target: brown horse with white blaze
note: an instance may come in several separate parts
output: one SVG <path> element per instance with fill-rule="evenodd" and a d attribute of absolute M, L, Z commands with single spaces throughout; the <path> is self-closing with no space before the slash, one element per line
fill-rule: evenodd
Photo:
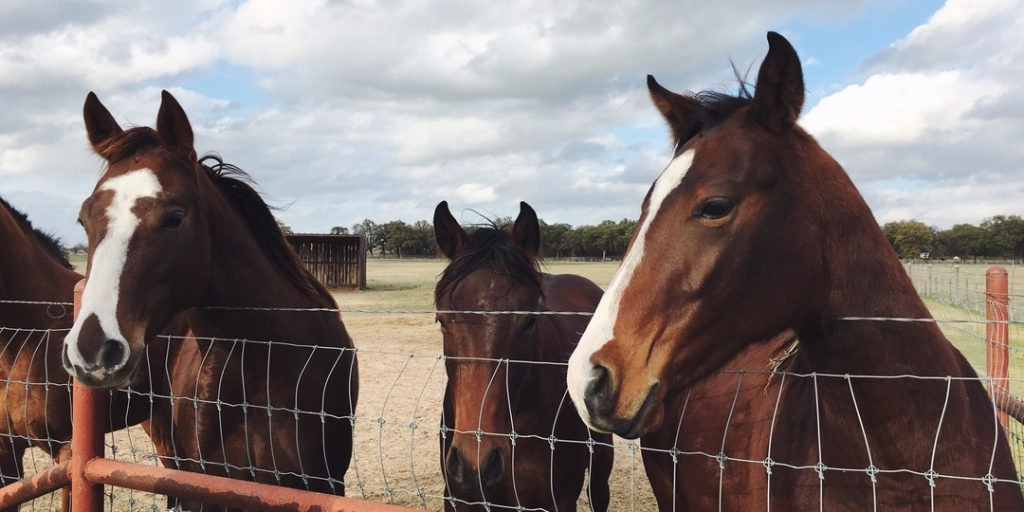
<path fill-rule="evenodd" d="M 650 189 L 628 252 L 569 363 L 568 388 L 582 417 L 592 427 L 676 451 L 653 453 L 661 510 L 779 510 L 1022 511 L 1024 502 L 1007 442 L 981 380 L 933 322 L 863 321 L 855 318 L 931 318 L 865 202 L 843 169 L 796 122 L 804 100 L 802 68 L 795 50 L 780 34 L 768 33 L 769 52 L 761 66 L 753 95 L 674 94 L 648 77 L 650 95 L 675 136 L 675 157 Z M 682 446 L 700 456 L 682 457 L 671 467 Z"/>
<path fill-rule="evenodd" d="M 442 329 L 448 378 L 443 407 L 441 453 L 447 510 L 482 511 L 493 508 L 516 508 L 573 511 L 589 471 L 588 495 L 593 511 L 605 512 L 610 500 L 608 480 L 614 462 L 610 435 L 590 432 L 570 404 L 565 389 L 565 364 L 590 316 L 545 314 L 555 312 L 592 312 L 603 291 L 591 281 L 575 275 L 552 275 L 538 271 L 540 239 L 539 222 L 533 209 L 524 202 L 511 230 L 495 226 L 479 227 L 468 234 L 451 214 L 445 201 L 438 204 L 434 214 L 435 237 L 441 252 L 450 260 L 435 289 L 436 318 Z"/>
<path fill-rule="evenodd" d="M 180 312 L 192 335 L 167 348 L 167 376 L 153 385 L 160 389 L 148 427 L 164 463 L 170 467 L 344 495 L 344 478 L 352 452 L 352 420 L 358 394 L 356 359 L 352 343 L 329 292 L 309 273 L 288 244 L 269 209 L 244 173 L 214 157 L 196 158 L 191 125 L 179 103 L 164 90 L 155 129 L 144 126 L 123 130 L 92 92 L 84 106 L 85 125 L 94 150 L 108 163 L 92 195 L 84 201 L 79 218 L 89 237 L 88 281 L 83 294 L 81 314 L 65 340 L 65 368 L 83 383 L 97 387 L 118 387 L 135 378 L 148 340 Z M 180 503 L 181 509 L 216 509 L 199 503 Z"/>

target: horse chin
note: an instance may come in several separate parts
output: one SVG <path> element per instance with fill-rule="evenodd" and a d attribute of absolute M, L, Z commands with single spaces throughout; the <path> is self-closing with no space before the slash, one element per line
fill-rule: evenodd
<path fill-rule="evenodd" d="M 137 358 L 130 358 L 124 365 L 111 371 L 104 368 L 87 371 L 81 367 L 66 368 L 71 375 L 79 382 L 87 387 L 98 389 L 125 389 L 129 387 L 137 380 L 139 375 Z"/>

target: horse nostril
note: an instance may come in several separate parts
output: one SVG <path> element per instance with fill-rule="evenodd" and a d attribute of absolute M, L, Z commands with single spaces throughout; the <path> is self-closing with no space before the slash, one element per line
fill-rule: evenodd
<path fill-rule="evenodd" d="M 463 475 L 463 459 L 458 449 L 454 446 L 450 448 L 446 463 L 446 470 L 449 476 L 458 483 L 461 483 Z"/>
<path fill-rule="evenodd" d="M 105 342 L 101 352 L 101 362 L 104 367 L 109 369 L 120 365 L 124 362 L 126 353 L 126 347 L 124 342 L 117 340 L 109 339 Z"/>
<path fill-rule="evenodd" d="M 488 492 L 497 486 L 502 480 L 504 473 L 503 455 L 500 449 L 493 449 L 484 462 L 480 470 L 480 475 L 483 492 Z"/>
<path fill-rule="evenodd" d="M 62 361 L 64 368 L 70 372 L 73 367 L 70 361 L 68 354 L 69 347 L 65 344 L 62 351 Z"/>
<path fill-rule="evenodd" d="M 593 377 L 588 386 L 586 392 L 587 396 L 602 401 L 607 401 L 611 392 L 611 376 L 609 371 L 603 366 L 595 365 L 592 371 Z"/>

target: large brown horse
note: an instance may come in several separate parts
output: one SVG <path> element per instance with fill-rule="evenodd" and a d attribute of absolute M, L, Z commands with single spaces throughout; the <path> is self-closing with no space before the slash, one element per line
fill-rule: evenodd
<path fill-rule="evenodd" d="M 155 130 L 144 126 L 123 130 L 92 92 L 84 106 L 85 125 L 94 150 L 107 161 L 107 168 L 79 214 L 89 240 L 88 282 L 84 290 L 80 315 L 66 339 L 65 368 L 84 384 L 97 387 L 119 387 L 135 377 L 148 340 L 181 311 L 193 335 L 169 348 L 166 381 L 152 383 L 161 396 L 166 388 L 171 395 L 156 397 L 150 431 L 165 466 L 343 495 L 344 477 L 351 458 L 353 414 L 358 392 L 356 360 L 352 343 L 331 296 L 310 274 L 287 243 L 270 210 L 242 172 L 212 156 L 197 161 L 191 125 L 179 103 L 164 90 Z M 197 510 L 202 504 L 182 503 L 181 508 Z"/>
<path fill-rule="evenodd" d="M 496 314 L 492 312 L 592 312 L 603 294 L 599 286 L 576 275 L 552 275 L 538 271 L 539 222 L 533 209 L 524 202 L 512 228 L 480 227 L 467 234 L 451 214 L 446 202 L 439 203 L 434 214 L 435 238 L 442 253 L 450 260 L 435 289 L 437 320 L 443 334 L 448 380 L 444 398 L 442 427 L 448 429 L 441 441 L 442 472 L 446 479 L 446 510 L 483 511 L 493 507 L 574 511 L 589 469 L 588 494 L 593 511 L 605 512 L 610 501 L 608 481 L 614 457 L 610 435 L 590 432 L 570 404 L 566 394 L 564 365 L 588 322 L 589 316 L 538 314 Z"/>
<path fill-rule="evenodd" d="M 754 94 L 676 94 L 647 79 L 653 101 L 668 123 L 675 140 L 675 157 L 649 190 L 630 248 L 569 363 L 568 388 L 582 417 L 593 427 L 631 438 L 644 436 L 643 445 L 665 449 L 651 453 L 658 462 L 649 464 L 662 510 L 983 510 L 1024 510 L 1024 503 L 1007 443 L 984 387 L 972 368 L 932 322 L 862 321 L 857 317 L 931 318 L 866 204 L 843 169 L 796 122 L 804 100 L 803 76 L 797 53 L 781 35 L 768 33 L 769 51 L 760 69 Z"/>
<path fill-rule="evenodd" d="M 62 463 L 70 457 L 72 427 L 70 376 L 62 369 L 61 358 L 64 337 L 72 325 L 72 303 L 75 284 L 83 277 L 74 271 L 57 240 L 33 227 L 26 216 L 0 198 L 0 336 L 0 485 L 6 485 L 23 477 L 23 455 L 28 447 L 34 444 Z M 107 432 L 142 422 L 146 410 L 135 406 L 128 415 L 128 394 L 119 390 L 111 395 L 111 411 Z M 65 493 L 63 508 L 68 507 Z"/>

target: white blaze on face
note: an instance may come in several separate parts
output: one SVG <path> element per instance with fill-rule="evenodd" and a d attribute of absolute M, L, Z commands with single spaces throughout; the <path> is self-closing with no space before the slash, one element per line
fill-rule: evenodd
<path fill-rule="evenodd" d="M 87 367 L 92 365 L 85 362 L 78 348 L 78 339 L 83 321 L 91 315 L 95 315 L 107 338 L 128 342 L 120 330 L 116 314 L 120 295 L 120 281 L 126 260 L 129 242 L 140 220 L 132 210 L 140 198 L 155 198 L 162 190 L 155 174 L 149 168 L 142 168 L 110 179 L 103 183 L 99 189 L 112 191 L 114 196 L 106 210 L 107 228 L 105 235 L 93 251 L 87 285 L 82 296 L 82 306 L 77 320 L 66 338 L 67 354 L 71 364 Z"/>
<path fill-rule="evenodd" d="M 674 158 L 655 183 L 648 204 L 647 214 L 642 225 L 638 226 L 638 232 L 634 243 L 625 257 L 598 305 L 592 318 L 569 360 L 567 382 L 570 395 L 580 414 L 584 419 L 588 418 L 583 400 L 586 387 L 593 378 L 593 367 L 590 360 L 592 355 L 604 346 L 612 338 L 622 296 L 644 255 L 647 233 L 666 197 L 679 186 L 683 178 L 692 165 L 694 154 L 692 149 Z"/>

